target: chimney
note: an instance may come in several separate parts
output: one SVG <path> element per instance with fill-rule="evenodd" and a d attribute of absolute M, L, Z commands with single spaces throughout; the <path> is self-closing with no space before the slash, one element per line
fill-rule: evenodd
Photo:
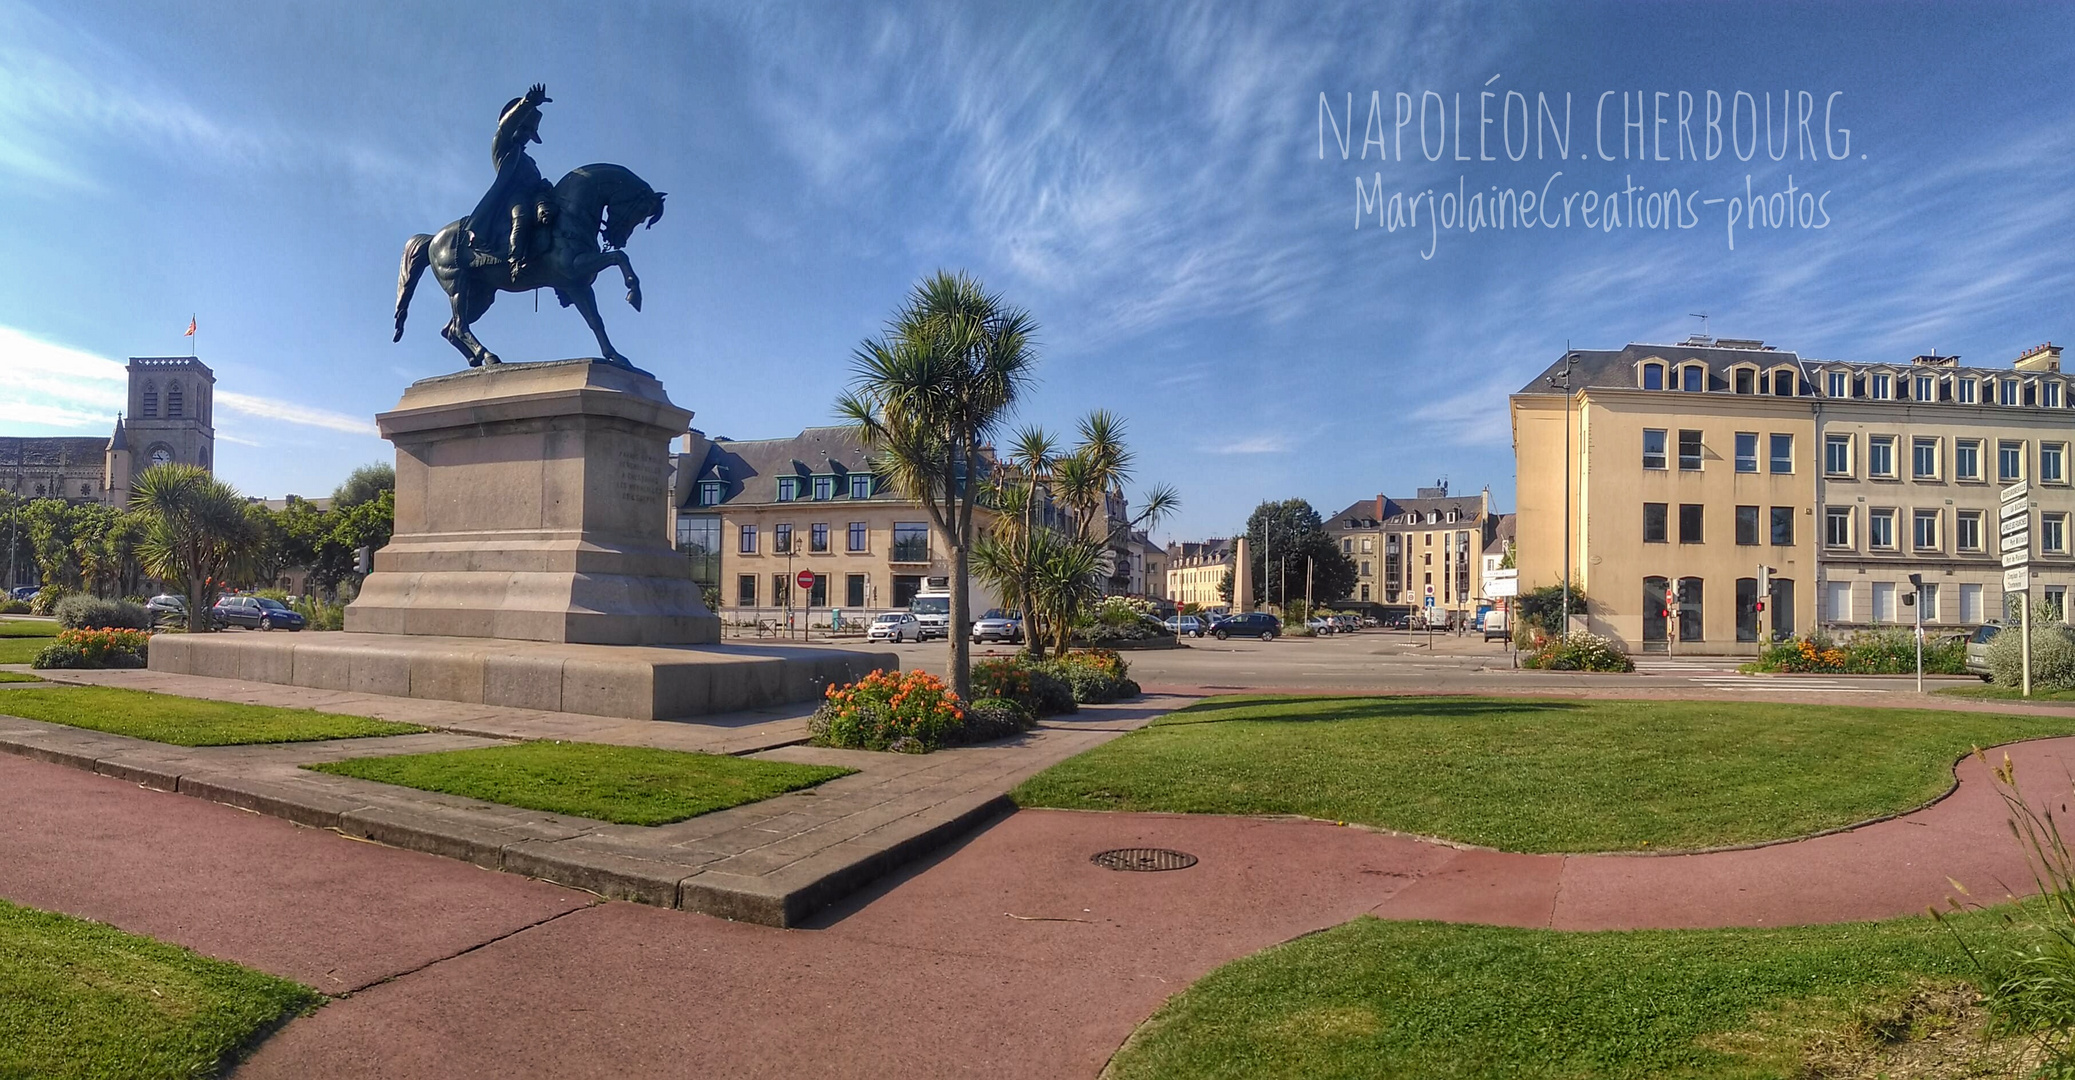
<path fill-rule="evenodd" d="M 2013 366 L 2015 370 L 2056 372 L 2060 371 L 2060 358 L 2061 348 L 2049 342 L 2031 347 L 2017 358 Z"/>

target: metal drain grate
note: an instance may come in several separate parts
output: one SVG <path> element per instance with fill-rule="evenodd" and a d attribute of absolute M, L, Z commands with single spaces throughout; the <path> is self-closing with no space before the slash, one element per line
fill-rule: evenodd
<path fill-rule="evenodd" d="M 1111 870 L 1152 872 L 1187 869 L 1198 862 L 1197 857 L 1188 853 L 1170 849 L 1154 848 L 1128 848 L 1103 851 L 1091 857 L 1093 863 Z"/>

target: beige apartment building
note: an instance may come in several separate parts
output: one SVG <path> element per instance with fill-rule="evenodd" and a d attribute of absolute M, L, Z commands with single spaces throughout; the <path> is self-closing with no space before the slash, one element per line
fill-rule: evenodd
<path fill-rule="evenodd" d="M 1433 595 L 1435 610 L 1463 615 L 1474 613 L 1483 593 L 1480 556 L 1493 539 L 1500 517 L 1492 512 L 1489 488 L 1474 496 L 1451 496 L 1446 482 L 1418 489 L 1416 497 L 1398 498 L 1382 495 L 1357 501 L 1323 522 L 1358 571 L 1354 591 L 1337 602 L 1391 616 L 1427 606 L 1426 596 Z"/>
<path fill-rule="evenodd" d="M 2068 501 L 2065 439 L 2071 419 L 2056 350 L 2042 346 L 2006 369 L 1962 369 L 1948 356 L 1894 364 L 1807 360 L 1757 341 L 1691 339 L 1685 343 L 1570 352 L 1511 397 L 1519 497 L 1516 559 L 1523 591 L 1561 582 L 1567 538 L 1574 582 L 1588 597 L 1587 626 L 1636 650 L 1749 653 L 1774 636 L 1909 620 L 1907 574 L 1924 577 L 1927 622 L 1956 627 L 2000 616 L 2001 576 L 1992 529 L 2003 470 L 2038 478 L 2035 534 L 2046 596 L 2065 596 Z"/>
<path fill-rule="evenodd" d="M 694 577 L 718 597 L 717 613 L 727 622 L 783 621 L 788 615 L 818 625 L 828 622 L 832 609 L 840 609 L 846 622 L 888 610 L 905 609 L 920 590 L 944 587 L 952 574 L 947 545 L 919 501 L 903 497 L 871 473 L 868 455 L 845 427 L 816 427 L 789 438 L 762 440 L 709 439 L 694 430 L 676 457 L 675 529 L 678 548 L 694 561 Z M 999 603 L 977 580 L 971 598 L 975 616 Z M 816 574 L 812 589 L 800 589 L 796 579 L 803 569 Z"/>
<path fill-rule="evenodd" d="M 1223 609 L 1229 606 L 1224 591 L 1225 585 L 1234 568 L 1233 542 L 1229 539 L 1215 538 L 1199 542 L 1191 541 L 1170 543 L 1165 554 L 1165 598 L 1179 607 L 1194 604 L 1204 609 Z"/>

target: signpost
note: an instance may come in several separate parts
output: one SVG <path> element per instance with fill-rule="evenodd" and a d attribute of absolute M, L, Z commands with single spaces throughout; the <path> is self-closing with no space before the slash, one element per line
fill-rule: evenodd
<path fill-rule="evenodd" d="M 2005 595 L 2017 594 L 2019 599 L 2021 662 L 2021 695 L 2029 699 L 2031 687 L 2030 581 L 2029 568 L 2031 546 L 2029 485 L 2021 481 L 2002 488 L 1999 517 L 2002 563 L 2005 569 Z"/>
<path fill-rule="evenodd" d="M 806 593 L 806 617 L 802 619 L 801 632 L 801 638 L 805 641 L 810 630 L 812 605 L 812 590 L 816 580 L 816 574 L 810 570 L 803 569 L 799 571 L 795 579 L 795 583 L 799 589 Z"/>

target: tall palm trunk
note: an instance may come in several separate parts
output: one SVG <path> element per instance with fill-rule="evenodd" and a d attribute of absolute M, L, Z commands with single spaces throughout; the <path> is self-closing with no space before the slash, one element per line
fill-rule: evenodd
<path fill-rule="evenodd" d="M 957 538 L 952 543 L 952 574 L 953 586 L 949 605 L 950 643 L 949 675 L 953 690 L 963 700 L 971 700 L 970 662 L 971 658 L 971 617 L 969 597 L 970 581 L 970 546 L 964 538 Z"/>

